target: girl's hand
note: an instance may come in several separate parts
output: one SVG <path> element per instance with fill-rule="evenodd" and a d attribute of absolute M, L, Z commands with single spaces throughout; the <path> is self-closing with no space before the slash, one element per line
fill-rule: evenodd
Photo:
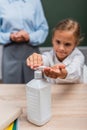
<path fill-rule="evenodd" d="M 32 69 L 34 69 L 42 65 L 43 65 L 42 55 L 35 53 L 34 53 L 28 57 L 26 61 L 27 66 L 28 66 Z"/>
<path fill-rule="evenodd" d="M 59 78 L 64 79 L 67 75 L 67 71 L 64 64 L 57 64 L 57 65 L 50 67 L 45 68 L 44 71 L 45 75 L 51 78 L 55 78 L 53 79 Z"/>

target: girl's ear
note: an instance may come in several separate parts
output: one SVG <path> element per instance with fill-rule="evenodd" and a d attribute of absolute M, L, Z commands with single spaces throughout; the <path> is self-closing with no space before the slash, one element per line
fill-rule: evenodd
<path fill-rule="evenodd" d="M 79 42 L 77 42 L 77 47 L 79 44 Z"/>
<path fill-rule="evenodd" d="M 78 46 L 80 42 L 79 40 L 77 41 L 76 42 L 76 46 Z"/>

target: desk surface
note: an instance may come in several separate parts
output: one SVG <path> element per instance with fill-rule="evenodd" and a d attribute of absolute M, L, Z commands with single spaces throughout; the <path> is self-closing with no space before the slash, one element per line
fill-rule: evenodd
<path fill-rule="evenodd" d="M 0 101 L 4 101 L 11 102 L 21 107 L 23 112 L 19 118 L 19 130 L 87 130 L 87 84 L 83 84 L 59 85 L 52 85 L 52 117 L 50 121 L 48 123 L 41 127 L 34 125 L 27 121 L 26 108 L 26 96 L 25 85 L 21 84 L 14 84 L 16 85 L 11 84 L 5 85 L 7 84 L 0 84 Z"/>

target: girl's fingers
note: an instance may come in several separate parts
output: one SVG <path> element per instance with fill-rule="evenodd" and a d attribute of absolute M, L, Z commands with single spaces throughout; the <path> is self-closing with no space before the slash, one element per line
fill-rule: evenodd
<path fill-rule="evenodd" d="M 34 53 L 32 55 L 28 57 L 26 61 L 27 65 L 31 67 L 32 69 L 36 67 L 41 66 L 43 64 L 42 60 L 42 56 L 40 54 Z"/>

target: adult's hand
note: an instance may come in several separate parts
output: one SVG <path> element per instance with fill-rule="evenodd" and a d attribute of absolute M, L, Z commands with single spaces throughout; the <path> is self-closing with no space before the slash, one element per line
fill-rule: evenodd
<path fill-rule="evenodd" d="M 18 43 L 22 42 L 26 42 L 29 41 L 29 35 L 26 31 L 22 30 L 17 32 L 11 33 L 10 38 L 11 40 Z"/>

